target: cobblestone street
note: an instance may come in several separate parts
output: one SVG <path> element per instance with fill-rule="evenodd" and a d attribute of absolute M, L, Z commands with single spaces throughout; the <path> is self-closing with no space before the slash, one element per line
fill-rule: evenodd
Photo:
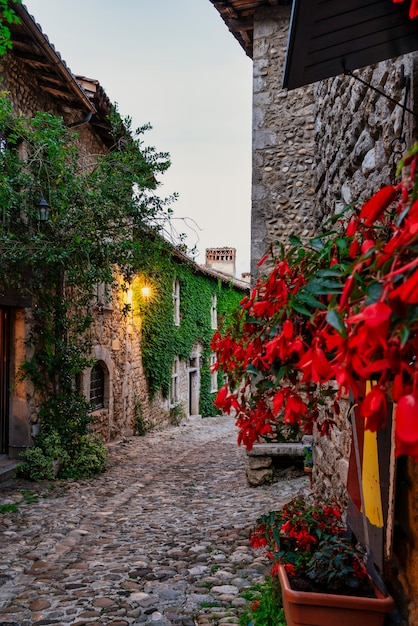
<path fill-rule="evenodd" d="M 295 494 L 308 488 L 308 479 L 303 476 L 256 488 L 248 487 L 245 475 L 246 455 L 236 444 L 236 430 L 232 418 L 221 418 L 187 421 L 178 428 L 132 438 L 110 445 L 110 469 L 98 478 L 73 482 L 58 482 L 54 488 L 12 480 L 0 488 L 0 505 L 18 502 L 17 511 L 0 514 L 0 626 L 10 625 L 21 626 L 53 624 L 73 625 L 96 624 L 123 626 L 137 624 L 198 626 L 238 623 L 238 615 L 244 601 L 239 593 L 265 573 L 265 562 L 248 547 L 248 532 L 258 515 L 278 506 Z M 33 493 L 41 493 L 44 497 L 34 498 Z"/>

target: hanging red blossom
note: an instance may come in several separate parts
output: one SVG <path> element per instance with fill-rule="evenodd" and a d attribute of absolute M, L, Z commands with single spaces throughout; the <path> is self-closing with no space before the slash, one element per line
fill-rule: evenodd
<path fill-rule="evenodd" d="M 323 406 L 335 407 L 341 395 L 351 392 L 358 403 L 366 428 L 376 431 L 387 422 L 387 401 L 389 390 L 399 407 L 395 435 L 397 455 L 407 453 L 418 460 L 418 413 L 415 381 L 418 377 L 418 210 L 416 170 L 418 151 L 417 145 L 404 160 L 409 170 L 400 184 L 383 187 L 358 210 L 355 206 L 347 224 L 333 224 L 336 233 L 314 238 L 306 247 L 299 242 L 271 249 L 264 262 L 269 258 L 272 268 L 268 275 L 260 277 L 248 298 L 244 298 L 229 329 L 214 335 L 212 347 L 217 353 L 220 368 L 226 376 L 227 384 L 217 393 L 216 406 L 224 412 L 234 412 L 239 433 L 238 440 L 248 448 L 263 437 L 268 439 L 284 424 L 310 433 L 315 423 L 319 434 L 327 435 L 335 422 L 332 413 L 324 414 Z M 376 383 L 363 399 L 360 392 L 372 377 Z"/>
<path fill-rule="evenodd" d="M 413 19 L 418 17 L 418 0 L 411 0 L 411 2 L 409 12 L 409 16 L 412 20 Z M 395 3 L 403 2 L 405 0 L 391 0 Z"/>

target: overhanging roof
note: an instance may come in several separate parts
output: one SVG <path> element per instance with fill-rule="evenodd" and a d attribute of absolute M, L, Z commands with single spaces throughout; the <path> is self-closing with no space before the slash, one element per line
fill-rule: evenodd
<path fill-rule="evenodd" d="M 418 46 L 418 19 L 411 20 L 408 15 L 410 0 L 396 4 L 391 0 L 293 0 L 291 21 L 283 81 L 283 87 L 291 89 L 333 76 L 343 74 L 346 69 L 350 71 L 417 50 Z M 252 59 L 253 53 L 254 16 L 258 8 L 290 4 L 292 0 L 210 0 L 233 35 Z"/>
<path fill-rule="evenodd" d="M 109 146 L 114 143 L 108 118 L 111 108 L 111 103 L 98 81 L 79 76 L 75 77 L 59 53 L 43 32 L 41 27 L 29 13 L 23 4 L 13 3 L 13 8 L 20 19 L 20 23 L 14 23 L 9 25 L 11 33 L 12 49 L 9 53 L 20 60 L 36 78 L 40 90 L 61 105 L 63 112 L 67 106 L 80 111 L 80 120 L 69 124 L 69 126 L 75 126 L 88 120 L 90 124 L 101 138 L 105 145 Z M 91 121 L 86 114 L 92 114 Z"/>
<path fill-rule="evenodd" d="M 408 17 L 409 2 L 395 3 L 390 0 L 294 0 L 292 10 L 289 37 L 282 87 L 292 89 L 363 67 L 417 50 L 418 46 L 418 19 L 412 20 Z"/>
<path fill-rule="evenodd" d="M 254 15 L 256 10 L 262 7 L 268 7 L 291 4 L 292 0 L 210 0 L 221 16 L 230 31 L 240 44 L 250 58 L 253 58 L 253 45 Z"/>
<path fill-rule="evenodd" d="M 19 24 L 14 23 L 10 25 L 13 54 L 28 66 L 31 72 L 37 75 L 40 86 L 45 92 L 67 104 L 94 113 L 95 108 L 59 54 L 43 33 L 41 28 L 29 14 L 25 6 L 17 3 L 12 6 L 21 20 Z"/>

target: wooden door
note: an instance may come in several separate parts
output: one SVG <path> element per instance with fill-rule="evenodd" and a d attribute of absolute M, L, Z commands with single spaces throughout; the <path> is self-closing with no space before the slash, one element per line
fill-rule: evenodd
<path fill-rule="evenodd" d="M 10 313 L 8 309 L 0 308 L 0 454 L 7 454 L 8 450 L 9 434 L 9 406 L 10 384 Z"/>

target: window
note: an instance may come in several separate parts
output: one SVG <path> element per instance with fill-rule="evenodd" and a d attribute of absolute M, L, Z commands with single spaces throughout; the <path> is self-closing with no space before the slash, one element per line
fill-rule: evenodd
<path fill-rule="evenodd" d="M 173 281 L 173 293 L 174 315 L 174 323 L 176 326 L 180 326 L 180 284 L 178 280 L 174 280 L 176 281 Z"/>
<path fill-rule="evenodd" d="M 101 282 L 96 284 L 96 291 L 94 303 L 100 313 L 103 313 L 103 310 L 107 310 L 112 308 L 111 306 L 109 292 L 109 286 L 106 282 Z"/>
<path fill-rule="evenodd" d="M 96 410 L 104 408 L 105 392 L 105 374 L 102 366 L 99 362 L 94 365 L 91 371 L 90 378 L 90 403 L 92 407 L 92 410 Z"/>
<path fill-rule="evenodd" d="M 209 362 L 210 366 L 211 378 L 211 392 L 213 393 L 218 391 L 218 371 L 215 367 L 217 363 L 216 353 L 212 353 L 210 356 L 210 360 Z"/>
<path fill-rule="evenodd" d="M 170 405 L 174 405 L 178 403 L 180 399 L 180 379 L 179 364 L 179 360 L 176 356 L 172 369 L 171 385 L 170 394 Z"/>
<path fill-rule="evenodd" d="M 217 298 L 216 294 L 212 294 L 211 316 L 211 328 L 215 330 L 218 326 L 217 321 Z"/>

